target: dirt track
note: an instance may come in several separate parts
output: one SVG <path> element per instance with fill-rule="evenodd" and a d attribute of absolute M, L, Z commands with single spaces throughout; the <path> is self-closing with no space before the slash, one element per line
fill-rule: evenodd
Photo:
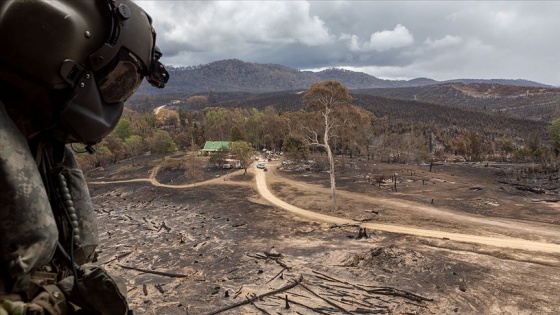
<path fill-rule="evenodd" d="M 444 238 L 455 241 L 482 244 L 491 246 L 502 247 L 532 251 L 540 251 L 550 253 L 560 253 L 560 245 L 556 244 L 530 241 L 522 239 L 508 238 L 497 238 L 446 232 L 403 226 L 369 223 L 362 223 L 355 221 L 317 213 L 302 209 L 289 204 L 277 198 L 271 193 L 266 184 L 266 172 L 256 170 L 256 181 L 259 192 L 265 199 L 282 208 L 309 219 L 338 224 L 354 224 L 371 229 L 403 234 L 427 237 L 440 238 Z M 560 235 L 560 228 L 557 226 L 547 226 L 543 224 L 534 224 L 518 222 L 514 222 L 502 219 L 499 221 L 486 218 L 483 219 L 444 211 L 410 202 L 389 200 L 384 198 L 364 197 L 360 198 L 374 199 L 377 202 L 381 202 L 390 204 L 390 206 L 419 211 L 445 217 L 449 219 L 467 221 L 474 224 L 489 225 L 493 225 L 508 229 L 529 231 L 534 234 L 540 234 L 548 236 L 556 236 Z M 290 185 L 298 185 L 294 181 L 290 181 Z M 353 194 L 348 192 L 339 192 L 342 194 Z M 304 189 L 310 189 L 308 184 Z"/>

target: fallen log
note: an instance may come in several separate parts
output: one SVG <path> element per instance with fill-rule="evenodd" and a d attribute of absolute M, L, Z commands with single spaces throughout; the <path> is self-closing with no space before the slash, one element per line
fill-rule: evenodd
<path fill-rule="evenodd" d="M 366 290 L 367 293 L 379 294 L 384 295 L 389 295 L 403 297 L 417 302 L 428 301 L 433 301 L 433 299 L 424 297 L 410 292 L 390 287 L 383 287 L 379 288 L 370 290 Z"/>
<path fill-rule="evenodd" d="M 326 313 L 316 308 L 311 307 L 306 304 L 295 301 L 292 297 L 292 299 L 290 299 L 290 303 L 294 305 L 297 305 L 304 308 L 312 311 L 319 314 L 326 315 L 331 315 L 328 313 Z M 284 300 L 283 298 L 277 297 L 272 297 L 274 298 Z"/>
<path fill-rule="evenodd" d="M 417 302 L 428 301 L 433 301 L 433 299 L 424 297 L 414 293 L 390 287 L 379 287 L 370 289 L 354 284 L 334 278 L 323 273 L 316 271 L 311 271 L 325 278 L 322 279 L 329 279 L 329 280 L 349 285 L 355 288 L 366 292 L 371 294 L 388 295 L 403 297 Z"/>
<path fill-rule="evenodd" d="M 328 304 L 336 308 L 342 312 L 346 314 L 350 314 L 351 315 L 351 313 L 347 310 L 333 302 L 319 295 L 303 284 L 301 284 L 301 287 L 322 300 Z"/>
<path fill-rule="evenodd" d="M 121 268 L 138 271 L 141 272 L 153 274 L 170 277 L 181 278 L 186 278 L 187 276 L 188 275 L 172 273 L 157 271 L 150 270 L 138 268 L 135 267 L 118 264 Z"/>
<path fill-rule="evenodd" d="M 254 302 L 254 300 L 251 300 L 251 299 L 247 297 L 246 299 L 247 299 L 250 304 L 254 306 L 257 310 L 262 311 L 260 312 L 266 315 L 273 315 L 271 314 L 265 310 L 257 306 Z"/>
<path fill-rule="evenodd" d="M 287 271 L 287 268 L 283 267 L 283 269 L 279 272 L 272 278 L 265 283 L 268 283 L 272 281 L 282 274 L 286 269 Z"/>
<path fill-rule="evenodd" d="M 293 282 L 284 286 L 280 288 L 260 295 L 251 297 L 245 301 L 239 302 L 212 312 L 208 313 L 208 315 L 213 315 L 218 314 L 231 309 L 244 305 L 249 304 L 258 299 L 261 299 L 267 296 L 273 295 L 282 292 L 286 291 L 295 287 L 300 284 L 303 280 L 303 276 L 299 275 L 298 279 L 293 280 Z"/>

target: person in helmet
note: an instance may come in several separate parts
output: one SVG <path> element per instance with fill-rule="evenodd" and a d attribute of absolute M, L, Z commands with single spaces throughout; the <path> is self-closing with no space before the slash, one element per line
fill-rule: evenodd
<path fill-rule="evenodd" d="M 91 154 L 94 146 L 113 130 L 121 116 L 125 101 L 137 90 L 144 78 L 156 88 L 163 88 L 170 77 L 160 61 L 161 53 L 155 44 L 156 36 L 150 16 L 130 0 L 61 1 L 39 0 L 2 0 L 0 6 L 0 147 L 0 314 L 73 314 L 76 310 L 88 314 L 128 314 L 129 310 L 123 286 L 99 267 L 82 267 L 95 259 L 95 249 L 98 244 L 97 225 L 85 179 L 68 144 L 83 143 Z"/>

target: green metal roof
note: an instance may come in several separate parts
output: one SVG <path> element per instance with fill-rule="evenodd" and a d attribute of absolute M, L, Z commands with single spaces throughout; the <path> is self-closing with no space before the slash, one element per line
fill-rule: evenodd
<path fill-rule="evenodd" d="M 229 150 L 231 142 L 227 141 L 206 141 L 206 142 L 202 151 L 207 151 L 211 152 L 218 151 L 221 149 L 225 150 Z"/>

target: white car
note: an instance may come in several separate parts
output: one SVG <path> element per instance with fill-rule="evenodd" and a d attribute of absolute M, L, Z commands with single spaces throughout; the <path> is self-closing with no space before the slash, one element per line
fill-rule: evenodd
<path fill-rule="evenodd" d="M 266 168 L 266 163 L 264 162 L 261 162 L 257 163 L 256 167 L 260 169 L 262 169 Z"/>

